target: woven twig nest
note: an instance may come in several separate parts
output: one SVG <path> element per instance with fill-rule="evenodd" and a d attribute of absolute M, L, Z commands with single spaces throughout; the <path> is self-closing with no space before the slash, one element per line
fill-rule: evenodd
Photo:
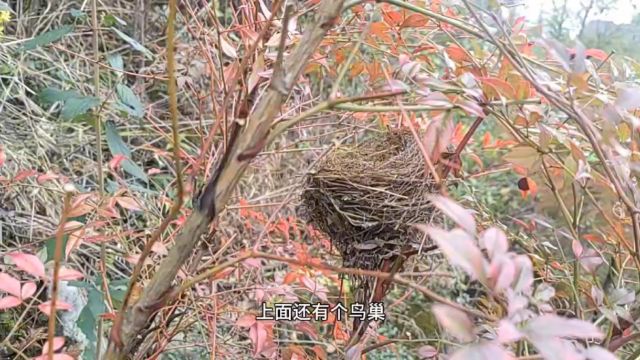
<path fill-rule="evenodd" d="M 425 172 L 424 158 L 410 131 L 394 130 L 364 141 L 357 145 L 339 147 L 331 153 L 318 165 L 317 170 L 307 175 L 305 189 L 302 195 L 303 208 L 310 223 L 329 236 L 333 244 L 342 256 L 344 266 L 370 270 L 379 270 L 383 259 L 393 257 L 410 247 L 419 246 L 423 236 L 410 225 L 418 223 L 430 223 L 433 217 L 434 209 L 427 196 L 435 191 L 435 183 Z"/>

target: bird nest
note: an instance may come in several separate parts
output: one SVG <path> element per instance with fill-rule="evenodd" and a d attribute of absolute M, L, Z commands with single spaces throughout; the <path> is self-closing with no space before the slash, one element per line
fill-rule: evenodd
<path fill-rule="evenodd" d="M 411 225 L 418 223 L 430 223 L 434 215 L 434 209 L 427 196 L 435 191 L 436 185 L 431 176 L 425 173 L 424 158 L 411 132 L 395 130 L 380 135 L 356 145 L 337 148 L 320 163 L 316 171 L 307 175 L 306 186 L 302 196 L 303 207 L 309 221 L 332 239 L 332 243 L 342 256 L 344 266 L 370 270 L 380 270 L 381 260 L 392 258 L 414 247 L 419 247 L 424 236 Z"/>

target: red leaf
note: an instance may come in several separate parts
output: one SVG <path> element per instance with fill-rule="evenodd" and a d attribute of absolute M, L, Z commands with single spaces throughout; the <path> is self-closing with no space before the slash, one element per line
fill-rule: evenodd
<path fill-rule="evenodd" d="M 81 272 L 76 270 L 63 267 L 62 266 L 59 270 L 59 278 L 60 280 L 69 281 L 82 279 L 85 276 Z"/>
<path fill-rule="evenodd" d="M 8 255 L 12 260 L 18 268 L 36 277 L 43 278 L 45 277 L 45 270 L 44 265 L 40 259 L 37 256 L 25 253 L 14 252 Z"/>
<path fill-rule="evenodd" d="M 8 297 L 0 298 L 0 310 L 2 310 L 15 307 L 20 305 L 22 302 L 19 298 L 12 296 L 6 296 Z"/>
<path fill-rule="evenodd" d="M 607 59 L 608 55 L 607 53 L 599 49 L 590 48 L 592 49 L 586 49 L 585 54 L 586 56 L 595 58 L 601 61 L 603 61 Z"/>
<path fill-rule="evenodd" d="M 14 296 L 19 297 L 21 296 L 20 287 L 20 281 L 17 279 L 6 273 L 0 273 L 0 290 L 8 293 Z"/>
<path fill-rule="evenodd" d="M 48 316 L 51 314 L 51 302 L 50 300 L 38 305 L 38 309 Z M 69 310 L 73 309 L 71 305 L 65 302 L 59 300 L 57 301 L 56 302 L 56 310 Z"/>
<path fill-rule="evenodd" d="M 460 310 L 444 304 L 433 304 L 432 309 L 433 313 L 441 326 L 451 335 L 464 342 L 475 340 L 476 337 L 473 330 L 474 326 L 472 322 L 466 314 Z"/>
<path fill-rule="evenodd" d="M 35 283 L 31 282 L 27 282 L 22 286 L 21 293 L 21 300 L 25 300 L 31 297 L 36 293 L 37 287 Z"/>
<path fill-rule="evenodd" d="M 476 231 L 476 225 L 475 220 L 472 214 L 469 210 L 464 208 L 454 201 L 446 197 L 438 195 L 432 195 L 428 198 L 432 203 L 435 206 L 457 224 L 470 234 L 475 235 Z"/>

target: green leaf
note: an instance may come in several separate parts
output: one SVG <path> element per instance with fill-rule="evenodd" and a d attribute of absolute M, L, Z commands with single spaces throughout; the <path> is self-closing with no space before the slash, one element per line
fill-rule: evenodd
<path fill-rule="evenodd" d="M 127 158 L 122 161 L 121 165 L 125 172 L 147 183 L 148 183 L 148 178 L 143 169 L 131 161 L 131 152 L 127 145 L 126 145 L 117 131 L 115 124 L 111 121 L 107 121 L 105 124 L 106 138 L 108 147 L 113 155 L 122 154 Z"/>
<path fill-rule="evenodd" d="M 93 108 L 100 104 L 100 99 L 95 97 L 73 97 L 66 100 L 62 109 L 61 113 L 61 117 L 66 120 L 71 120 L 77 117 L 86 113 Z"/>
<path fill-rule="evenodd" d="M 99 315 L 105 311 L 104 299 L 102 293 L 94 287 L 90 287 L 88 291 L 88 300 L 87 304 L 83 309 L 78 317 L 77 324 L 80 329 L 86 337 L 87 341 L 87 346 L 84 351 L 83 355 L 83 359 L 95 359 L 97 353 L 96 349 L 97 339 L 97 328 Z"/>
<path fill-rule="evenodd" d="M 121 84 L 116 84 L 116 92 L 118 96 L 119 101 L 117 105 L 121 109 L 127 112 L 132 116 L 140 118 L 144 116 L 144 107 L 140 100 L 135 94 L 128 86 Z"/>
<path fill-rule="evenodd" d="M 54 260 L 54 259 L 56 239 L 55 237 L 48 240 L 47 239 L 46 246 L 46 261 L 44 262 L 48 262 Z M 67 244 L 68 239 L 68 235 L 64 235 L 62 240 L 63 240 L 62 248 L 65 249 Z"/>
<path fill-rule="evenodd" d="M 121 55 L 119 54 L 111 54 L 107 56 L 107 60 L 111 67 L 121 71 L 124 69 L 123 59 Z"/>
<path fill-rule="evenodd" d="M 70 12 L 71 16 L 72 16 L 75 18 L 83 18 L 87 16 L 88 15 L 84 12 L 80 10 L 76 9 L 71 9 Z"/>
<path fill-rule="evenodd" d="M 80 96 L 76 91 L 72 90 L 61 90 L 57 88 L 48 87 L 42 90 L 38 95 L 39 100 L 43 103 L 53 104 L 53 103 L 61 101 L 65 101 L 71 98 Z"/>
<path fill-rule="evenodd" d="M 147 58 L 152 59 L 153 59 L 153 53 L 137 41 L 116 28 L 112 27 L 111 29 L 120 37 L 132 46 L 134 49 L 139 51 L 143 53 Z"/>
<path fill-rule="evenodd" d="M 73 26 L 69 25 L 65 25 L 58 28 L 49 31 L 39 35 L 25 42 L 22 46 L 21 50 L 25 51 L 34 49 L 38 47 L 46 45 L 61 39 L 66 35 L 73 31 Z"/>

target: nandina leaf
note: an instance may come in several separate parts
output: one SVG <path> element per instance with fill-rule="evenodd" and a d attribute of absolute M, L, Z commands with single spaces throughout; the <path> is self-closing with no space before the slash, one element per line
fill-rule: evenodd
<path fill-rule="evenodd" d="M 533 319 L 528 322 L 526 326 L 525 331 L 529 336 L 533 336 L 537 338 L 562 338 L 585 339 L 602 339 L 604 335 L 595 325 L 589 322 L 577 319 L 564 318 L 553 314 L 546 314 Z"/>
<path fill-rule="evenodd" d="M 446 52 L 450 59 L 456 62 L 457 63 L 463 63 L 461 62 L 466 61 L 470 60 L 468 55 L 466 51 L 460 47 L 456 45 L 450 45 L 449 47 L 445 49 Z"/>
<path fill-rule="evenodd" d="M 508 246 L 509 246 L 507 238 L 504 232 L 496 227 L 490 227 L 480 234 L 479 243 L 481 247 L 487 250 L 489 257 L 493 259 L 494 257 L 505 254 L 508 250 Z"/>
<path fill-rule="evenodd" d="M 48 316 L 51 314 L 52 307 L 50 306 L 52 305 L 50 300 L 43 303 L 38 306 L 38 309 Z M 65 302 L 59 300 L 57 301 L 56 302 L 56 311 L 61 310 L 71 310 L 72 306 L 69 304 Z"/>
<path fill-rule="evenodd" d="M 475 243 L 473 238 L 466 232 L 459 228 L 449 231 L 430 226 L 416 225 L 416 227 L 428 234 L 431 238 L 438 246 L 452 265 L 460 267 L 473 278 L 484 282 L 486 279 L 486 275 L 488 264 L 482 253 Z"/>
<path fill-rule="evenodd" d="M 241 327 L 248 327 L 246 328 L 253 326 L 256 322 L 256 316 L 252 314 L 247 314 L 238 318 L 235 325 Z"/>
<path fill-rule="evenodd" d="M 37 285 L 33 282 L 27 282 L 22 286 L 21 291 L 21 300 L 25 300 L 32 297 L 35 293 L 37 289 Z"/>
<path fill-rule="evenodd" d="M 405 18 L 401 25 L 400 24 L 400 28 L 409 28 L 422 27 L 426 25 L 429 21 L 429 18 L 421 14 L 414 13 Z"/>
<path fill-rule="evenodd" d="M 62 266 L 59 270 L 59 279 L 67 281 L 76 280 L 82 279 L 85 275 L 76 270 L 67 268 Z"/>
<path fill-rule="evenodd" d="M 9 274 L 0 272 L 0 290 L 8 293 L 16 297 L 21 297 L 20 285 L 20 281 Z"/>
<path fill-rule="evenodd" d="M 6 154 L 5 154 L 3 146 L 0 143 L 0 166 L 1 168 L 4 164 L 6 160 Z"/>
<path fill-rule="evenodd" d="M 435 206 L 457 224 L 470 234 L 475 235 L 476 231 L 476 223 L 473 214 L 468 210 L 449 198 L 439 195 L 432 195 L 428 197 L 434 206 Z"/>
<path fill-rule="evenodd" d="M 136 200 L 130 197 L 129 197 L 119 196 L 121 197 L 116 197 L 114 198 L 117 204 L 119 204 L 122 208 L 133 211 L 142 211 L 142 208 Z"/>
<path fill-rule="evenodd" d="M 497 94 L 507 99 L 516 99 L 516 94 L 514 88 L 508 83 L 503 80 L 497 78 L 489 77 L 481 77 L 480 79 L 482 83 L 486 85 L 495 90 Z"/>
<path fill-rule="evenodd" d="M 453 354 L 448 360 L 512 360 L 516 358 L 510 354 L 500 346 L 492 342 L 483 342 L 464 347 Z"/>
<path fill-rule="evenodd" d="M 12 296 L 6 296 L 8 297 L 0 298 L 0 310 L 3 310 L 15 307 L 20 305 L 22 302 L 19 298 Z"/>
<path fill-rule="evenodd" d="M 37 256 L 25 253 L 15 252 L 8 255 L 18 268 L 36 277 L 43 278 L 45 277 L 45 270 L 44 265 L 40 259 Z"/>
<path fill-rule="evenodd" d="M 432 310 L 438 322 L 445 330 L 448 333 L 460 340 L 466 342 L 474 340 L 476 337 L 473 330 L 474 327 L 472 322 L 466 314 L 460 310 L 444 304 L 432 304 Z"/>

